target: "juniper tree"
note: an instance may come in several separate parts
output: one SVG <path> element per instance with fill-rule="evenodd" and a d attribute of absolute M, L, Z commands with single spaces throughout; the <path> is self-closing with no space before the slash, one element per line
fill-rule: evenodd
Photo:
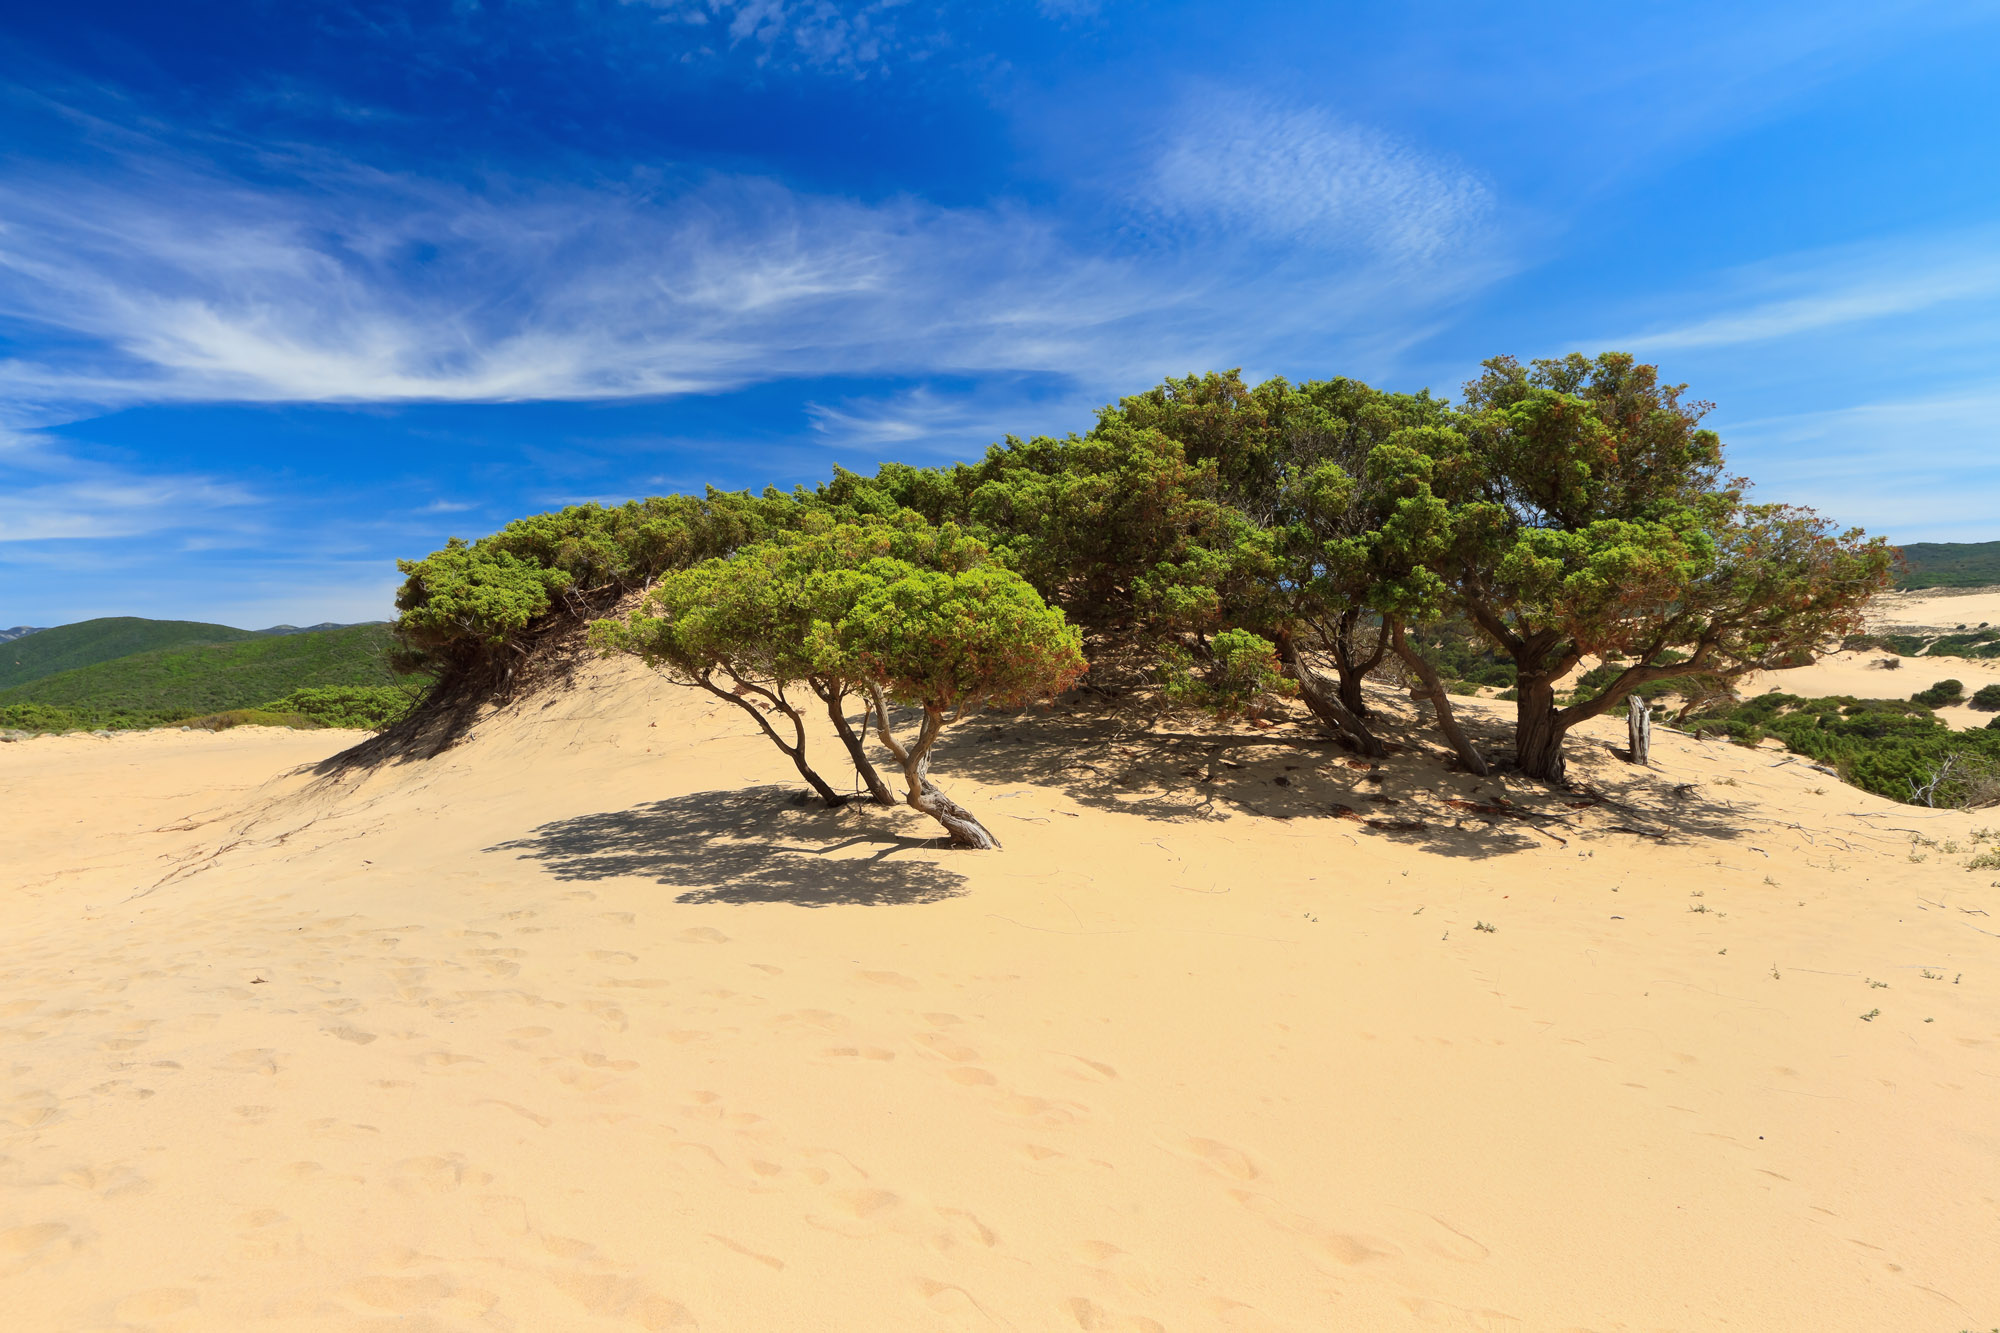
<path fill-rule="evenodd" d="M 1496 357 L 1465 391 L 1469 464 L 1453 491 L 1451 584 L 1455 599 L 1517 667 L 1516 763 L 1529 776 L 1560 780 L 1564 773 L 1562 742 L 1570 727 L 1617 704 L 1635 687 L 1671 675 L 1725 678 L 1794 661 L 1859 624 L 1860 606 L 1886 583 L 1890 549 L 1856 530 L 1840 533 L 1808 510 L 1745 503 L 1740 483 L 1723 477 L 1720 438 L 1699 424 L 1709 405 L 1682 401 L 1685 386 L 1668 385 L 1626 353 L 1533 362 Z M 1559 705 L 1555 687 L 1587 654 L 1628 663 L 1600 690 Z"/>

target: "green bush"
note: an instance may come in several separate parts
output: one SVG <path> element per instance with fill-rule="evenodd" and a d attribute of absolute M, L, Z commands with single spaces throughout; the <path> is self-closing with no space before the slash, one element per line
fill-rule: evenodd
<path fill-rule="evenodd" d="M 1956 703 L 1964 698 L 1963 683 L 1953 678 L 1939 681 L 1926 690 L 1921 691 L 1911 696 L 1912 701 L 1930 708 L 1934 708 Z"/>
<path fill-rule="evenodd" d="M 1969 703 L 1971 707 L 1985 711 L 1993 711 L 2000 710 L 2000 684 L 1989 684 L 1982 687 L 1971 696 Z"/>
<path fill-rule="evenodd" d="M 315 725 L 335 728 L 376 729 L 397 721 L 414 707 L 419 695 L 413 691 L 393 686 L 369 687 L 327 686 L 299 689 L 260 708 L 266 712 L 298 715 Z"/>
<path fill-rule="evenodd" d="M 300 729 L 319 729 L 322 724 L 300 713 L 267 709 L 235 709 L 186 720 L 182 726 L 198 730 L 220 731 L 248 725 Z"/>

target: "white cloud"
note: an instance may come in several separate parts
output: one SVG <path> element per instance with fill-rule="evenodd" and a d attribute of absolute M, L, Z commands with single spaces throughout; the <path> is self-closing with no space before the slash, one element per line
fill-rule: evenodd
<path fill-rule="evenodd" d="M 1262 236 L 1330 250 L 1362 248 L 1405 259 L 1431 259 L 1466 244 L 1490 210 L 1491 194 L 1479 179 L 1370 128 L 1343 121 L 1315 107 L 1281 107 L 1230 93 L 1191 100 L 1154 158 L 1151 184 L 1156 206 L 1168 216 L 1252 231 Z"/>
<path fill-rule="evenodd" d="M 1992 540 L 1995 535 L 1992 498 L 2000 481 L 2000 383 L 1961 385 L 1926 396 L 1860 403 L 1840 408 L 1743 420 L 1723 425 L 1735 461 L 1749 465 L 1762 493 L 1812 505 L 1846 522 L 1855 515 L 1896 540 Z"/>
<path fill-rule="evenodd" d="M 1954 303 L 1988 301 L 2000 292 L 2000 237 L 1984 233 L 1949 237 L 1902 237 L 1798 255 L 1740 269 L 1726 276 L 1719 291 L 1707 299 L 1713 311 L 1637 334 L 1610 340 L 1610 344 L 1645 352 L 1723 347 L 1790 338 L 1927 311 Z"/>
<path fill-rule="evenodd" d="M 1389 184 L 1357 202 L 1317 205 L 1393 254 L 1336 260 L 1281 244 L 1260 255 L 1202 249 L 1125 260 L 1033 213 L 1008 206 L 944 208 L 905 198 L 873 203 L 799 193 L 767 180 L 713 176 L 682 183 L 482 191 L 343 167 L 302 168 L 285 187 L 250 188 L 167 162 L 87 180 L 49 170 L 0 196 L 0 317 L 47 331 L 37 355 L 0 362 L 0 412 L 11 418 L 127 403 L 179 401 L 326 402 L 589 400 L 716 391 L 789 376 L 1043 372 L 1099 383 L 1135 383 L 1159 372 L 1282 358 L 1289 339 L 1309 340 L 1319 355 L 1344 334 L 1377 349 L 1496 271 L 1489 261 L 1417 255 L 1469 223 L 1425 192 L 1416 166 L 1384 166 Z M 1413 221 L 1368 219 L 1405 196 L 1431 209 Z M 1311 216 L 1313 206 L 1296 201 L 1272 217 Z"/>
<path fill-rule="evenodd" d="M 809 66 L 859 71 L 879 63 L 892 52 L 906 54 L 913 43 L 920 49 L 936 43 L 902 33 L 895 20 L 907 0 L 865 0 L 861 3 L 836 3 L 832 0 L 624 0 L 658 10 L 662 22 L 718 32 L 718 42 L 732 48 L 750 48 L 760 64 L 787 61 Z"/>

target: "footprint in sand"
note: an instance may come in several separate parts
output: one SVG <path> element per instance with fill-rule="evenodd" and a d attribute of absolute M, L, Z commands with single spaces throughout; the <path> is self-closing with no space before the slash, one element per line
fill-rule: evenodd
<path fill-rule="evenodd" d="M 959 1043 L 943 1033 L 930 1032 L 916 1035 L 913 1039 L 916 1044 L 947 1060 L 957 1062 L 968 1062 L 979 1058 L 979 1051 Z"/>
<path fill-rule="evenodd" d="M 0 1231 L 0 1273 L 18 1273 L 69 1257 L 82 1248 L 82 1241 L 65 1223 L 45 1222 Z"/>
<path fill-rule="evenodd" d="M 681 942 L 722 944 L 730 942 L 730 937 L 720 931 L 710 927 L 693 927 L 681 931 L 676 936 Z"/>
<path fill-rule="evenodd" d="M 1262 1173 L 1246 1153 L 1223 1142 L 1206 1138 L 1190 1138 L 1185 1141 L 1186 1150 L 1205 1164 L 1222 1174 L 1244 1181 L 1255 1179 Z"/>
<path fill-rule="evenodd" d="M 914 990 L 919 984 L 913 979 L 895 971 L 863 971 L 857 974 L 860 979 L 874 984 Z"/>
<path fill-rule="evenodd" d="M 174 1315 L 193 1308 L 198 1304 L 198 1294 L 189 1288 L 155 1288 L 128 1296 L 117 1302 L 113 1309 L 114 1317 L 123 1323 L 136 1323 Z"/>
<path fill-rule="evenodd" d="M 1102 1240 L 1087 1240 L 1074 1247 L 1073 1253 L 1078 1260 L 1093 1269 L 1108 1275 L 1137 1295 L 1154 1295 L 1155 1287 L 1153 1275 L 1146 1265 L 1120 1247 Z"/>
<path fill-rule="evenodd" d="M 412 1314 L 436 1305 L 451 1295 L 455 1289 L 450 1281 L 438 1275 L 409 1276 L 405 1277 L 377 1275 L 361 1279 L 348 1288 L 348 1294 L 365 1305 L 399 1314 Z"/>
<path fill-rule="evenodd" d="M 322 1028 L 322 1032 L 348 1042 L 360 1045 L 365 1045 L 377 1040 L 377 1034 L 360 1030 L 350 1025 L 343 1024 L 337 1027 Z"/>

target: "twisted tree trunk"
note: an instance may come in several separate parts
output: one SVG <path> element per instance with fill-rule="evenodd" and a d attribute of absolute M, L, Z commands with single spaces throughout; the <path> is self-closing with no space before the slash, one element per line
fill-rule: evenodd
<path fill-rule="evenodd" d="M 1290 635 L 1280 630 L 1276 638 L 1281 659 L 1299 685 L 1301 697 L 1311 712 L 1333 733 L 1350 737 L 1363 754 L 1372 759 L 1386 756 L 1386 748 L 1353 711 L 1326 687 L 1324 679 L 1303 659 Z"/>
<path fill-rule="evenodd" d="M 1650 761 L 1651 722 L 1649 704 L 1637 694 L 1628 695 L 1628 733 L 1630 762 L 1641 765 L 1648 765 Z"/>
<path fill-rule="evenodd" d="M 782 688 L 768 689 L 730 673 L 737 686 L 731 691 L 715 683 L 710 672 L 704 671 L 698 678 L 698 683 L 712 694 L 741 708 L 753 718 L 771 741 L 792 760 L 798 771 L 829 808 L 839 808 L 848 802 L 848 797 L 835 791 L 809 764 L 806 758 L 806 732 L 802 717 L 783 695 Z M 767 700 L 791 721 L 795 739 L 791 744 L 783 739 L 762 710 L 747 698 L 751 693 Z"/>
<path fill-rule="evenodd" d="M 892 805 L 896 803 L 894 795 L 879 774 L 866 752 L 862 735 L 852 727 L 844 711 L 845 692 L 838 684 L 813 677 L 810 682 L 816 694 L 826 704 L 829 716 L 858 774 L 869 791 L 872 802 L 878 805 Z M 868 724 L 864 716 L 863 729 Z"/>
<path fill-rule="evenodd" d="M 1428 698 L 1433 707 L 1438 728 L 1466 768 L 1475 775 L 1486 776 L 1489 771 L 1486 761 L 1459 726 L 1448 693 L 1435 667 L 1407 642 L 1404 625 L 1399 618 L 1386 622 L 1391 643 L 1396 653 L 1419 679 L 1424 689 L 1423 697 Z"/>
<path fill-rule="evenodd" d="M 1527 776 L 1560 783 L 1566 779 L 1563 746 L 1567 725 L 1556 706 L 1554 687 L 1545 676 L 1521 674 L 1517 682 L 1516 762 L 1521 772 Z"/>
<path fill-rule="evenodd" d="M 944 826 L 953 845 L 980 850 L 998 850 L 1002 844 L 968 811 L 944 794 L 928 777 L 930 753 L 944 724 L 942 710 L 927 706 L 916 742 L 906 747 L 896 739 L 888 721 L 887 702 L 879 685 L 870 684 L 879 737 L 903 769 L 908 787 L 906 803 Z"/>

